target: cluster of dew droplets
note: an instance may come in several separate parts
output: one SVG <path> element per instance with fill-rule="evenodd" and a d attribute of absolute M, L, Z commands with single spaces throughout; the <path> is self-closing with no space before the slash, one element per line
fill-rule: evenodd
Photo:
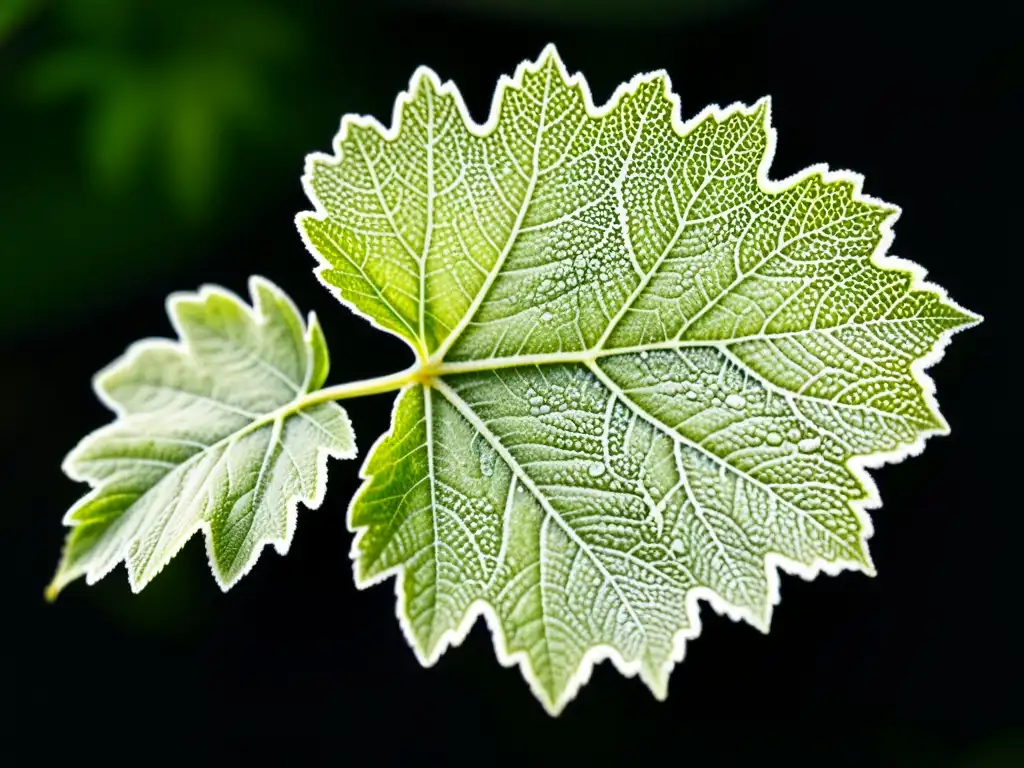
<path fill-rule="evenodd" d="M 442 436 L 441 440 L 468 438 L 473 449 L 467 452 L 447 452 L 456 463 L 437 467 L 435 471 L 441 481 L 434 485 L 436 505 L 446 512 L 436 517 L 440 535 L 445 541 L 445 552 L 453 555 L 471 578 L 485 579 L 497 561 L 500 544 L 500 528 L 494 525 L 501 515 L 501 501 L 487 487 L 487 482 L 495 473 L 496 453 L 482 437 L 454 434 Z M 484 482 L 473 481 L 474 473 L 470 464 L 475 456 L 478 463 L 480 475 Z M 459 524 L 452 523 L 457 519 Z"/>
<path fill-rule="evenodd" d="M 848 504 L 864 492 L 845 464 L 846 448 L 842 438 L 832 433 L 821 409 L 815 410 L 766 384 L 722 352 L 712 347 L 675 350 L 654 350 L 604 359 L 601 367 L 628 392 L 633 403 L 665 425 L 666 434 L 677 434 L 683 439 L 679 446 L 702 455 L 710 461 L 717 455 L 721 462 L 713 473 L 719 480 L 706 482 L 688 476 L 692 501 L 734 518 L 758 540 L 793 540 L 809 535 L 792 510 L 783 514 L 779 503 L 791 503 L 812 514 L 821 513 L 822 523 L 853 544 L 860 528 Z M 685 529 L 673 524 L 663 544 L 680 557 L 688 550 Z M 682 491 L 677 490 L 670 513 L 692 514 L 694 504 L 685 504 Z M 724 500 L 734 498 L 730 483 L 742 483 L 741 506 L 735 509 Z M 724 467 L 732 467 L 738 474 L 730 476 Z"/>
<path fill-rule="evenodd" d="M 542 431 L 542 437 L 537 437 L 546 445 L 565 453 L 565 460 L 552 472 L 553 482 L 569 485 L 614 490 L 623 490 L 624 479 L 618 476 L 606 462 L 609 437 L 606 433 L 605 414 L 610 394 L 594 375 L 581 366 L 568 366 L 564 368 L 547 370 L 544 379 L 532 381 L 524 393 L 530 416 L 536 419 L 535 426 Z"/>
<path fill-rule="evenodd" d="M 480 473 L 485 477 L 491 477 L 494 472 L 494 468 L 495 452 L 481 440 L 477 441 L 478 447 Z"/>
<path fill-rule="evenodd" d="M 678 424 L 690 424 L 692 428 L 681 427 L 683 436 L 703 441 L 708 435 L 701 431 L 701 425 L 713 425 L 719 429 L 730 428 L 731 439 L 741 442 L 743 447 L 814 453 L 823 448 L 821 429 L 797 413 L 783 395 L 769 391 L 760 381 L 730 361 L 720 352 L 711 348 L 690 348 L 679 350 L 642 351 L 629 357 L 632 370 L 627 374 L 634 387 L 639 384 L 649 390 L 670 398 L 671 421 Z M 843 452 L 833 445 L 829 451 L 834 459 Z"/>
<path fill-rule="evenodd" d="M 568 323 L 579 322 L 581 307 L 596 307 L 595 301 L 619 301 L 622 290 L 619 284 L 632 279 L 626 259 L 607 253 L 610 246 L 607 233 L 602 231 L 609 223 L 595 219 L 586 226 L 569 221 L 546 233 L 540 241 L 532 245 L 532 249 L 545 254 L 545 264 L 531 266 L 530 272 L 520 279 L 505 281 L 499 290 L 507 293 L 504 299 L 513 307 L 512 311 L 526 312 L 532 310 L 528 321 L 532 334 L 538 334 L 537 339 L 548 338 Z M 594 212 L 587 211 L 577 214 L 581 219 L 596 216 Z M 554 218 L 563 214 L 556 210 L 551 213 Z M 539 322 L 539 328 L 532 325 Z"/>

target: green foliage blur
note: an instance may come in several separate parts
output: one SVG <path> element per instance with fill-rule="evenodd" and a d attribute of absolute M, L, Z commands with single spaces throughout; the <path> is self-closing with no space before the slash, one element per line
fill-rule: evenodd
<path fill-rule="evenodd" d="M 752 4 L 752 0 L 633 0 L 624 16 L 622 3 L 611 0 L 563 0 L 559 2 L 492 0 L 434 0 L 428 3 L 385 0 L 357 7 L 345 2 L 246 0 L 3 0 L 0 4 L 0 125 L 3 131 L 4 163 L 0 186 L 0 255 L 4 268 L 0 289 L 0 335 L 15 335 L 28 325 L 57 328 L 119 294 L 168 277 L 172 270 L 206 254 L 283 192 L 297 191 L 304 153 L 325 144 L 325 125 L 334 125 L 363 89 L 375 88 L 372 55 L 340 31 L 353 28 L 383 29 L 389 15 L 410 10 L 470 18 L 489 16 L 558 23 L 570 18 L 584 25 L 609 27 L 627 18 L 640 22 L 697 19 Z"/>
<path fill-rule="evenodd" d="M 162 0 L 146 4 L 123 2 L 100 4 L 86 0 L 72 0 L 60 6 L 53 23 L 65 44 L 42 54 L 29 69 L 26 81 L 32 101 L 46 107 L 77 100 L 81 108 L 79 131 L 91 183 L 100 191 L 123 192 L 140 183 L 149 157 L 161 160 L 154 170 L 167 202 L 188 218 L 198 216 L 211 200 L 235 139 L 248 133 L 268 148 L 275 129 L 273 72 L 283 67 L 299 48 L 296 25 L 269 8 L 231 1 L 200 7 L 183 16 L 177 2 Z"/>
<path fill-rule="evenodd" d="M 100 293 L 109 294 L 200 252 L 199 241 L 232 215 L 274 191 L 260 182 L 289 159 L 298 90 L 288 86 L 315 65 L 313 57 L 304 54 L 316 29 L 309 8 L 232 0 L 210 3 L 181 0 L 66 0 L 50 3 L 39 0 L 11 0 L 0 4 L 0 115 L 6 149 L 0 222 L 4 275 L 0 297 L 0 331 L 25 322 L 59 323 L 88 308 Z"/>

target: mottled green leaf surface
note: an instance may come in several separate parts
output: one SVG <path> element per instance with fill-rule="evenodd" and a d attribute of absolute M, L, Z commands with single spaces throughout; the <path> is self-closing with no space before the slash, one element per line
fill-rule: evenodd
<path fill-rule="evenodd" d="M 408 342 L 421 362 L 397 400 L 391 432 L 377 443 L 362 472 L 366 480 L 350 509 L 357 581 L 364 586 L 395 575 L 402 627 L 421 661 L 429 665 L 482 614 L 487 616 L 502 663 L 517 663 L 545 708 L 558 713 L 603 657 L 665 696 L 670 670 L 699 628 L 698 599 L 766 631 L 778 596 L 778 568 L 805 576 L 854 568 L 871 573 L 868 508 L 879 503 L 865 468 L 919 451 L 926 436 L 946 431 L 924 372 L 952 331 L 979 320 L 921 281 L 923 270 L 885 255 L 898 209 L 863 195 L 860 176 L 816 166 L 782 182 L 767 178 L 775 140 L 768 103 L 707 109 L 683 124 L 666 74 L 639 76 L 596 109 L 583 78 L 568 76 L 553 48 L 500 84 L 486 125 L 472 122 L 455 87 L 420 69 L 397 102 L 391 128 L 368 118 L 345 118 L 332 155 L 311 155 L 304 181 L 317 210 L 297 219 L 324 282 L 347 305 Z"/>
<path fill-rule="evenodd" d="M 298 501 L 317 508 L 326 485 L 326 457 L 352 458 L 356 451 L 348 416 L 336 403 L 309 402 L 307 396 L 321 387 L 328 373 L 328 350 L 315 316 L 305 325 L 290 300 L 266 280 L 251 280 L 252 306 L 218 288 L 171 296 L 167 308 L 181 341 L 147 340 L 139 343 L 95 379 L 97 392 L 118 418 L 82 441 L 66 459 L 65 472 L 73 478 L 89 482 L 95 489 L 66 514 L 65 523 L 71 527 L 60 566 L 47 593 L 53 598 L 67 583 L 83 575 L 91 584 L 125 561 L 133 591 L 141 590 L 200 528 L 205 532 L 208 553 L 217 582 L 226 590 L 252 567 L 267 543 L 284 555 L 294 534 Z"/>

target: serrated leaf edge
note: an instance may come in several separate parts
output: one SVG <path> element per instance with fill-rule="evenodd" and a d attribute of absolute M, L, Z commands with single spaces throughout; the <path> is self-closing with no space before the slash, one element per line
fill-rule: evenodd
<path fill-rule="evenodd" d="M 95 374 L 92 380 L 92 390 L 102 404 L 115 414 L 115 418 L 79 441 L 62 462 L 62 471 L 72 480 L 89 483 L 93 489 L 78 501 L 65 513 L 62 523 L 72 530 L 78 523 L 71 519 L 76 511 L 99 496 L 102 490 L 75 470 L 69 460 L 101 430 L 126 415 L 124 409 L 103 391 L 101 383 L 104 377 L 115 370 L 133 365 L 139 355 L 154 348 L 169 348 L 179 352 L 186 348 L 184 333 L 178 318 L 177 305 L 183 302 L 204 301 L 211 297 L 220 297 L 236 303 L 262 328 L 270 320 L 256 308 L 259 289 L 266 289 L 276 298 L 282 299 L 297 319 L 303 317 L 290 297 L 270 280 L 255 274 L 247 280 L 252 305 L 232 291 L 220 286 L 208 284 L 201 286 L 198 291 L 181 291 L 170 294 L 165 302 L 165 311 L 178 338 L 149 337 L 132 343 L 124 354 Z M 215 567 L 211 529 L 208 521 L 199 521 L 182 536 L 180 548 L 161 561 L 149 579 L 139 585 L 128 568 L 128 579 L 131 591 L 137 594 L 173 559 L 198 531 L 202 531 L 207 562 L 215 580 L 222 591 L 227 592 L 256 565 L 267 545 L 272 545 L 279 555 L 286 555 L 292 542 L 297 525 L 299 501 L 309 509 L 318 509 L 326 495 L 328 468 L 328 458 L 351 459 L 357 457 L 358 451 L 350 419 L 344 408 L 340 410 L 353 447 L 348 451 L 334 451 L 321 445 L 317 451 L 314 495 L 307 500 L 297 493 L 286 501 L 286 531 L 284 539 L 263 539 L 247 563 L 233 578 L 223 579 Z M 313 346 L 319 325 L 315 312 L 310 311 L 307 316 L 304 338 L 307 344 L 308 379 L 313 373 L 314 355 Z M 57 571 L 46 591 L 46 598 L 52 602 L 68 582 L 62 582 L 60 577 L 64 562 L 63 551 Z M 82 574 L 87 585 L 95 584 L 125 562 L 123 558 L 102 572 Z M 65 550 L 72 531 L 67 530 Z"/>
<path fill-rule="evenodd" d="M 334 154 L 315 152 L 307 155 L 302 185 L 315 210 L 298 213 L 294 221 L 307 250 L 319 263 L 314 271 L 319 281 L 344 305 L 376 328 L 403 339 L 419 357 L 420 351 L 403 336 L 383 326 L 341 295 L 340 289 L 324 281 L 321 273 L 331 266 L 310 241 L 300 221 L 312 214 L 322 219 L 329 215 L 311 187 L 313 162 L 339 163 L 341 146 L 351 125 L 375 129 L 387 140 L 394 140 L 400 131 L 402 111 L 410 101 L 418 79 L 427 78 L 439 93 L 451 95 L 469 131 L 480 137 L 496 129 L 506 89 L 520 87 L 525 72 L 537 73 L 550 56 L 568 85 L 580 87 L 587 117 L 598 118 L 613 110 L 626 95 L 652 79 L 663 78 L 665 94 L 672 104 L 671 126 L 682 137 L 709 117 L 721 121 L 737 111 L 750 114 L 763 103 L 767 146 L 756 173 L 760 189 L 776 194 L 818 173 L 825 183 L 844 181 L 851 184 L 855 201 L 890 209 L 892 213 L 880 226 L 881 239 L 868 261 L 883 270 L 910 273 L 910 290 L 928 291 L 973 321 L 941 333 L 930 352 L 912 362 L 909 369 L 931 412 L 939 419 L 940 427 L 923 430 L 916 440 L 893 451 L 854 456 L 846 464 L 867 493 L 866 497 L 849 503 L 862 527 L 861 539 L 868 562 L 814 560 L 809 566 L 771 552 L 764 560 L 770 595 L 764 621 L 728 603 L 707 586 L 696 587 L 687 593 L 687 615 L 690 627 L 675 633 L 672 653 L 664 665 L 664 687 L 651 690 L 660 701 L 667 697 L 669 674 L 684 659 L 687 641 L 701 635 L 700 601 L 705 600 L 715 612 L 737 621 L 745 620 L 767 634 L 775 607 L 781 601 L 779 570 L 810 581 L 822 573 L 833 576 L 847 570 L 859 570 L 870 576 L 876 575 L 866 544 L 875 531 L 868 511 L 883 506 L 877 486 L 867 471 L 920 454 L 930 436 L 949 434 L 949 427 L 937 405 L 934 382 L 925 371 L 944 357 L 946 346 L 955 334 L 980 323 L 984 318 L 958 305 L 942 287 L 925 281 L 927 271 L 919 264 L 887 253 L 894 237 L 892 226 L 901 214 L 901 208 L 863 193 L 863 174 L 848 170 L 833 170 L 823 163 L 814 164 L 778 181 L 767 177 L 776 150 L 777 134 L 771 123 L 771 99 L 767 96 L 750 107 L 737 101 L 723 108 L 712 103 L 684 122 L 679 97 L 672 89 L 670 76 L 664 69 L 638 74 L 618 86 L 605 105 L 596 106 L 588 83 L 581 71 L 569 75 L 554 44 L 547 44 L 536 61 L 521 61 L 513 76 L 502 75 L 496 87 L 487 120 L 482 124 L 475 123 L 454 81 L 442 81 L 432 68 L 420 65 L 394 103 L 390 128 L 372 116 L 346 114 L 332 143 Z M 402 564 L 363 580 L 358 573 L 359 542 L 367 528 L 353 528 L 350 521 L 357 502 L 371 476 L 365 472 L 370 459 L 383 441 L 393 434 L 397 405 L 407 387 L 398 392 L 392 409 L 391 428 L 374 442 L 359 473 L 364 484 L 348 504 L 347 527 L 355 535 L 350 549 L 354 582 L 360 591 L 395 577 L 396 614 L 404 637 L 423 667 L 432 667 L 449 648 L 461 645 L 480 615 L 486 622 L 499 663 L 505 667 L 518 665 L 532 692 L 550 715 L 557 716 L 589 680 L 596 664 L 608 659 L 625 678 L 640 675 L 642 661 L 628 662 L 611 645 L 589 647 L 558 700 L 550 701 L 523 651 L 509 654 L 499 616 L 483 598 L 472 602 L 457 628 L 446 630 L 429 656 L 422 655 L 403 607 L 406 602 L 402 585 L 405 568 Z M 449 335 L 455 340 L 478 302 L 474 302 L 463 321 Z"/>

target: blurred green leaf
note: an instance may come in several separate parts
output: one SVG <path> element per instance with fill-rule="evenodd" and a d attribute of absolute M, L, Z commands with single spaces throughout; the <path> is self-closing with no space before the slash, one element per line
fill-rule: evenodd
<path fill-rule="evenodd" d="M 40 0 L 4 0 L 0 5 L 0 43 L 2 43 L 12 35 L 32 14 L 40 4 Z"/>
<path fill-rule="evenodd" d="M 152 115 L 141 92 L 145 87 L 128 73 L 119 87 L 104 94 L 103 100 L 90 114 L 85 124 L 85 140 L 91 148 L 90 159 L 96 185 L 105 190 L 123 189 L 133 180 L 138 169 L 136 159 L 143 156 L 149 150 L 156 116 Z"/>
<path fill-rule="evenodd" d="M 84 311 L 116 301 L 210 251 L 212 239 L 241 223 L 270 196 L 281 194 L 283 178 L 294 179 L 293 166 L 326 107 L 304 96 L 309 73 L 322 68 L 321 13 L 311 0 L 207 3 L 203 0 L 68 0 L 46 3 L 39 0 L 31 24 L 5 52 L 4 88 L 0 88 L 0 116 L 6 146 L 18 148 L 6 156 L 2 178 L 7 184 L 0 212 L 5 279 L 0 282 L 0 331 L 17 335 L 41 323 L 57 327 Z M 3 18 L 13 18 L 10 3 L 0 0 Z"/>
<path fill-rule="evenodd" d="M 88 46 L 72 46 L 44 55 L 30 68 L 24 78 L 30 100 L 46 106 L 70 97 L 88 95 L 98 83 L 112 81 L 121 75 L 122 62 L 119 57 Z"/>
<path fill-rule="evenodd" d="M 100 3 L 71 0 L 54 9 L 54 21 L 73 42 L 43 55 L 29 68 L 26 81 L 31 98 L 48 105 L 74 99 L 85 112 L 78 140 L 96 189 L 123 192 L 138 180 L 149 156 L 156 154 L 163 192 L 182 217 L 200 216 L 225 173 L 235 137 L 243 133 L 250 139 L 271 141 L 277 124 L 271 74 L 298 49 L 297 27 L 280 11 L 236 0 L 189 8 L 189 13 L 181 13 L 180 3 L 160 0 L 143 4 L 125 0 Z"/>

